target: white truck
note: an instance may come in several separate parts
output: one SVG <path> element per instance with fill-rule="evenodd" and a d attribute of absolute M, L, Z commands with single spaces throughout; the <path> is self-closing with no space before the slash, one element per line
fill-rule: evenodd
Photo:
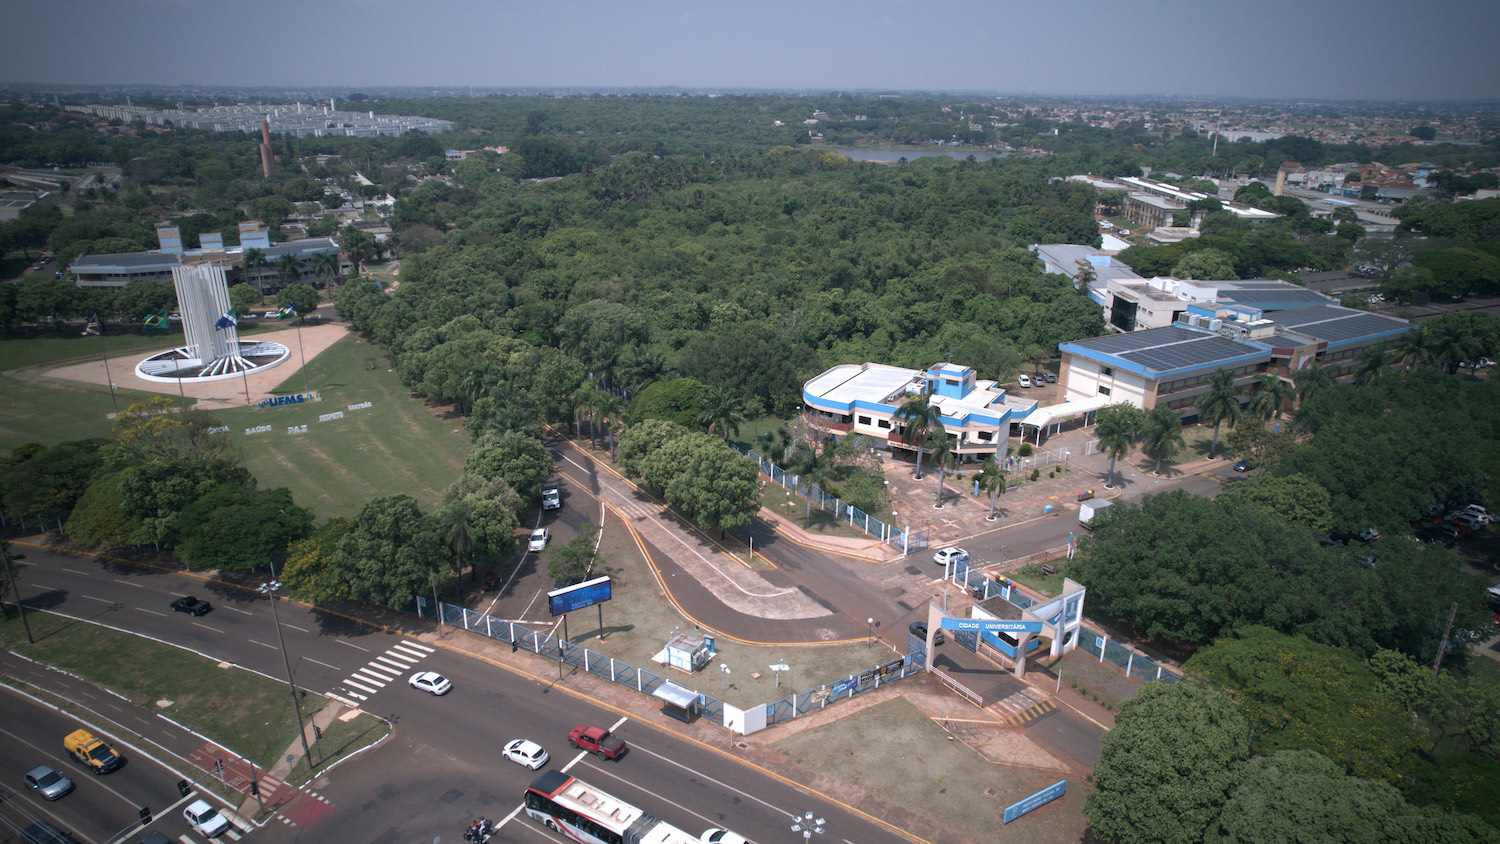
<path fill-rule="evenodd" d="M 1095 499 L 1091 499 L 1081 502 L 1079 509 L 1079 523 L 1083 527 L 1092 529 L 1092 523 L 1095 517 L 1111 505 L 1111 500 Z"/>

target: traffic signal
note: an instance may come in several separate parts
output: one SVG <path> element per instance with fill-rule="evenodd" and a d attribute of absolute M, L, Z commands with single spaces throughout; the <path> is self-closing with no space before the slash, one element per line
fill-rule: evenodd
<path fill-rule="evenodd" d="M 252 796 L 259 796 L 258 781 L 252 781 L 250 791 Z"/>
<path fill-rule="evenodd" d="M 518 643 L 516 640 L 512 640 L 510 644 L 511 644 L 512 652 L 514 653 L 518 651 Z"/>
<path fill-rule="evenodd" d="M 151 811 L 148 807 L 143 806 L 139 811 L 140 822 L 143 826 L 152 822 L 153 818 Z"/>
<path fill-rule="evenodd" d="M 179 780 L 177 787 L 181 796 L 186 797 L 191 793 L 191 788 L 186 780 Z"/>
<path fill-rule="evenodd" d="M 320 740 L 322 735 L 321 727 L 314 725 L 316 739 Z"/>

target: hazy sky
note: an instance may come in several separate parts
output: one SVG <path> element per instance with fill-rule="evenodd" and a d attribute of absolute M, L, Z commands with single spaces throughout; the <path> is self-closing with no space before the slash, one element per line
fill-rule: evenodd
<path fill-rule="evenodd" d="M 1500 98 L 1500 1 L 1438 0 L 1427 4 L 1386 0 L 1163 0 L 1145 3 L 1068 0 L 916 2 L 912 0 L 613 0 L 242 0 L 0 0 L 0 20 L 9 36 L 0 55 L 0 82 L 205 84 L 259 86 L 669 86 L 727 88 L 990 90 L 1010 93 L 1231 95 L 1253 97 Z"/>

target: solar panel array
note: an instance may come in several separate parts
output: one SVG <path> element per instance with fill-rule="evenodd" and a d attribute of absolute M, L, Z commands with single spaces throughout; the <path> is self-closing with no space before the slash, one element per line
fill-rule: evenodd
<path fill-rule="evenodd" d="M 1079 342 L 1077 346 L 1138 365 L 1156 373 L 1207 366 L 1220 362 L 1257 354 L 1267 354 L 1262 348 L 1218 335 L 1174 325 L 1153 330 L 1101 337 Z"/>
<path fill-rule="evenodd" d="M 1408 323 L 1399 319 L 1347 308 L 1326 306 L 1283 311 L 1268 315 L 1274 322 L 1287 328 L 1329 343 L 1341 343 L 1361 338 L 1384 334 L 1406 327 Z"/>

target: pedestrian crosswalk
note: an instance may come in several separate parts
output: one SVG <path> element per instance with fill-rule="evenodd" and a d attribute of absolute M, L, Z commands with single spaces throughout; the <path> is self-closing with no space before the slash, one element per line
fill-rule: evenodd
<path fill-rule="evenodd" d="M 364 701 L 388 684 L 411 671 L 416 665 L 432 653 L 433 649 L 408 640 L 402 640 L 355 671 L 334 690 L 336 695 L 358 701 Z"/>
<path fill-rule="evenodd" d="M 1010 723 L 1014 726 L 1020 727 L 1032 722 L 1057 709 L 1056 704 L 1045 695 L 1030 688 L 1029 688 L 991 704 L 992 708 L 996 710 Z"/>

